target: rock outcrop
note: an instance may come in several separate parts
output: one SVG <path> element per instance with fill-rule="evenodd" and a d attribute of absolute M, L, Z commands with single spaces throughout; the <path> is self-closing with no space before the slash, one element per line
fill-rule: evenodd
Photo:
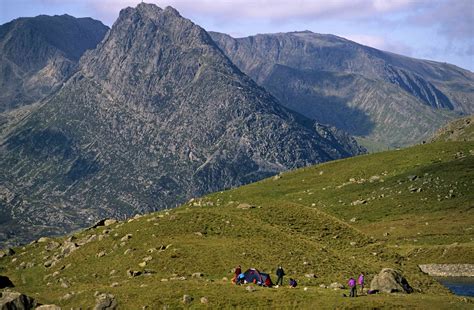
<path fill-rule="evenodd" d="M 142 3 L 135 8 L 124 9 L 110 31 L 96 49 L 86 52 L 80 61 L 79 70 L 53 95 L 20 124 L 12 129 L 1 143 L 0 164 L 0 181 L 15 198 L 5 204 L 5 214 L 15 214 L 15 218 L 7 219 L 0 229 L 15 233 L 16 238 L 33 238 L 39 234 L 61 233 L 88 226 L 102 218 L 123 218 L 136 214 L 174 206 L 196 196 L 262 179 L 285 170 L 359 154 L 363 152 L 354 139 L 336 129 L 318 124 L 281 106 L 276 99 L 237 69 L 215 44 L 206 31 L 184 18 L 173 8 L 162 9 L 154 5 Z"/>
<path fill-rule="evenodd" d="M 430 142 L 447 141 L 474 141 L 474 115 L 472 115 L 467 117 L 457 120 L 451 122 L 437 131 L 430 140 Z"/>
<path fill-rule="evenodd" d="M 426 273 L 432 276 L 445 277 L 474 277 L 474 264 L 424 264 L 419 266 L 422 272 Z"/>
<path fill-rule="evenodd" d="M 37 306 L 37 302 L 32 298 L 23 294 L 17 292 L 9 291 L 0 292 L 0 309 L 5 309 L 7 310 L 12 309 L 25 310 L 34 309 L 35 306 Z"/>
<path fill-rule="evenodd" d="M 96 299 L 96 306 L 95 304 L 94 310 L 114 310 L 118 308 L 118 304 L 114 295 L 105 293 L 98 295 Z"/>
<path fill-rule="evenodd" d="M 412 293 L 413 290 L 406 280 L 402 275 L 400 271 L 389 268 L 384 268 L 379 274 L 374 277 L 370 284 L 370 290 L 374 290 L 387 293 Z"/>

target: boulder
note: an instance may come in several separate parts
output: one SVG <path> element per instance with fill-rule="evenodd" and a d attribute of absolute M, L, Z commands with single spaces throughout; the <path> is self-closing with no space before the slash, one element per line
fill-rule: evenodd
<path fill-rule="evenodd" d="M 119 240 L 123 242 L 124 242 L 132 238 L 132 234 L 128 234 L 124 236 Z"/>
<path fill-rule="evenodd" d="M 50 241 L 51 239 L 47 237 L 41 237 L 36 241 L 39 243 L 45 243 Z"/>
<path fill-rule="evenodd" d="M 0 250 L 0 258 L 8 256 L 11 256 L 15 254 L 14 250 L 10 248 L 5 248 L 7 249 Z"/>
<path fill-rule="evenodd" d="M 132 277 L 130 278 L 139 276 L 143 273 L 141 271 L 127 270 L 126 275 L 127 273 L 128 277 Z"/>
<path fill-rule="evenodd" d="M 200 302 L 203 304 L 208 304 L 209 302 L 208 298 L 206 297 L 201 297 Z"/>
<path fill-rule="evenodd" d="M 251 209 L 256 207 L 254 206 L 246 203 L 243 203 L 239 204 L 236 208 L 245 210 L 247 209 Z"/>
<path fill-rule="evenodd" d="M 117 309 L 118 305 L 114 295 L 110 294 L 103 293 L 103 294 L 98 295 L 96 299 L 96 304 L 94 308 L 94 310 L 110 310 Z"/>
<path fill-rule="evenodd" d="M 410 293 L 414 291 L 410 286 L 407 281 L 402 275 L 400 271 L 389 268 L 384 268 L 379 274 L 375 276 L 371 282 L 370 286 L 370 290 L 376 290 L 387 293 L 393 293 L 397 292 L 402 293 Z"/>
<path fill-rule="evenodd" d="M 89 229 L 93 229 L 103 226 L 105 226 L 105 221 L 108 219 L 102 219 L 98 221 L 90 227 L 89 228 Z"/>
<path fill-rule="evenodd" d="M 189 295 L 183 295 L 183 297 L 182 301 L 184 304 L 188 304 L 192 302 L 193 301 L 193 297 L 192 297 Z"/>
<path fill-rule="evenodd" d="M 342 283 L 335 282 L 333 284 L 332 282 L 329 286 L 329 288 L 334 289 L 343 289 L 345 288 L 344 285 L 340 284 Z"/>
<path fill-rule="evenodd" d="M 69 241 L 66 240 L 61 247 L 61 253 L 65 256 L 67 256 L 73 252 L 79 247 L 76 243 Z"/>
<path fill-rule="evenodd" d="M 253 286 L 250 286 L 246 287 L 246 289 L 248 292 L 252 292 L 256 291 L 256 288 Z"/>
<path fill-rule="evenodd" d="M 45 250 L 48 251 L 52 251 L 56 249 L 60 246 L 60 243 L 59 243 L 55 241 L 53 241 L 49 242 L 45 247 Z"/>
<path fill-rule="evenodd" d="M 114 224 L 118 222 L 116 219 L 108 219 L 104 221 L 104 226 L 109 226 Z"/>
<path fill-rule="evenodd" d="M 6 288 L 9 287 L 14 287 L 14 285 L 10 279 L 6 276 L 1 276 L 0 274 L 0 289 Z"/>
<path fill-rule="evenodd" d="M 56 305 L 52 304 L 53 305 L 42 305 L 34 309 L 37 310 L 61 310 L 61 307 L 60 307 Z"/>
<path fill-rule="evenodd" d="M 32 309 L 37 306 L 37 302 L 32 298 L 23 294 L 17 292 L 9 291 L 0 292 L 0 309 L 16 309 L 20 310 L 25 309 Z"/>
<path fill-rule="evenodd" d="M 358 199 L 360 200 L 356 200 L 352 202 L 351 201 L 351 206 L 355 206 L 365 204 L 367 203 L 367 200 L 363 199 Z"/>

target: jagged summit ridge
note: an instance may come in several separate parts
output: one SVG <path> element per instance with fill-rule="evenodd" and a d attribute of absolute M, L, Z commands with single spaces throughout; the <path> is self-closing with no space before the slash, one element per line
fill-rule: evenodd
<path fill-rule="evenodd" d="M 42 99 L 55 89 L 77 69 L 77 62 L 86 50 L 94 48 L 103 38 L 108 28 L 99 21 L 88 18 L 75 18 L 69 15 L 51 16 L 41 15 L 33 18 L 19 18 L 0 26 L 0 113 L 10 111 L 30 104 Z M 2 123 L 2 115 L 0 115 L 0 123 Z"/>
<path fill-rule="evenodd" d="M 282 104 L 321 123 L 330 124 L 351 133 L 391 147 L 411 144 L 428 138 L 435 129 L 441 126 L 448 120 L 463 114 L 473 114 L 474 74 L 453 65 L 411 58 L 371 48 L 337 36 L 305 32 L 299 32 L 264 34 L 235 39 L 225 34 L 211 32 L 212 37 L 231 60 L 242 70 L 279 99 Z"/>

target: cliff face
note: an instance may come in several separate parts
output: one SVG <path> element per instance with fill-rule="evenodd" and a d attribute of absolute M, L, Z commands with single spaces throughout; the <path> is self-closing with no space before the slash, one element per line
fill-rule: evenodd
<path fill-rule="evenodd" d="M 0 113 L 12 110 L 22 106 L 28 105 L 45 97 L 64 82 L 75 70 L 79 59 L 87 49 L 93 49 L 103 38 L 108 28 L 100 22 L 89 18 L 75 18 L 67 15 L 57 16 L 48 16 L 42 15 L 32 18 L 20 18 L 0 26 Z"/>
<path fill-rule="evenodd" d="M 20 241 L 42 234 L 59 233 L 84 226 L 101 217 L 122 217 L 176 205 L 194 196 L 258 180 L 284 170 L 358 154 L 363 151 L 352 138 L 335 129 L 320 125 L 279 105 L 275 98 L 237 69 L 215 44 L 206 31 L 184 18 L 173 8 L 162 9 L 154 5 L 141 3 L 135 8 L 124 9 L 110 31 L 96 49 L 87 52 L 80 60 L 79 70 L 51 97 L 4 136 L 1 146 L 0 165 L 2 180 L 3 240 Z"/>
<path fill-rule="evenodd" d="M 286 106 L 319 122 L 329 124 L 345 130 L 352 134 L 365 137 L 388 146 L 409 145 L 425 139 L 449 120 L 464 114 L 474 113 L 474 73 L 448 64 L 415 59 L 373 49 L 336 36 L 316 34 L 308 31 L 302 32 L 256 35 L 251 37 L 236 39 L 224 34 L 211 33 L 212 37 L 229 58 L 243 71 L 268 90 Z"/>

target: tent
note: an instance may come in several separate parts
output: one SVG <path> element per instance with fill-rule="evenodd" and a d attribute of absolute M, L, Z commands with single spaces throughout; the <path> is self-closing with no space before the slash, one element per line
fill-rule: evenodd
<path fill-rule="evenodd" d="M 273 285 L 273 282 L 272 282 L 269 274 L 260 272 L 257 269 L 251 268 L 244 272 L 245 280 L 249 283 L 256 283 L 261 285 L 264 284 L 267 279 L 267 277 L 270 281 L 271 285 Z"/>

